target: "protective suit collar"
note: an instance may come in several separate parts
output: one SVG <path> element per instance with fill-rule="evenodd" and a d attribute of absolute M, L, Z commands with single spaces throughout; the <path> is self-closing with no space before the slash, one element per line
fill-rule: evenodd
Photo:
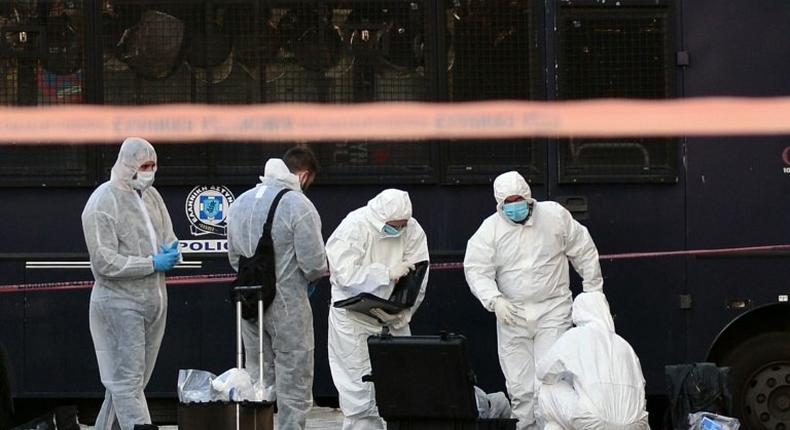
<path fill-rule="evenodd" d="M 110 182 L 117 188 L 129 191 L 132 190 L 131 183 L 132 179 L 143 164 L 150 161 L 157 162 L 157 156 L 153 147 L 147 140 L 137 137 L 130 137 L 125 139 L 121 146 L 117 159 L 111 170 L 111 177 Z M 155 166 L 154 171 L 157 171 Z"/>
<path fill-rule="evenodd" d="M 398 220 L 410 220 L 412 215 L 412 206 L 409 196 L 407 192 L 395 189 L 386 189 L 367 202 L 365 214 L 367 220 L 373 225 L 374 229 L 384 236 L 383 229 L 384 225 L 387 221 Z"/>
<path fill-rule="evenodd" d="M 593 292 L 588 292 L 579 294 L 574 301 L 572 311 L 572 319 L 574 324 L 578 327 L 590 327 L 614 333 L 615 329 L 609 306 L 605 296 L 602 292 L 597 291 Z"/>
<path fill-rule="evenodd" d="M 502 218 L 512 225 L 533 225 L 534 213 L 530 215 L 526 222 L 522 224 L 514 222 L 504 214 L 502 207 L 506 198 L 513 195 L 518 195 L 523 197 L 531 207 L 530 208 L 531 212 L 536 210 L 535 199 L 532 198 L 530 188 L 523 176 L 515 171 L 509 171 L 498 176 L 495 180 L 493 185 L 494 191 L 494 196 L 497 203 L 497 212 Z"/>
<path fill-rule="evenodd" d="M 264 170 L 264 175 L 260 177 L 261 182 L 265 183 L 269 181 L 274 181 L 293 191 L 301 191 L 301 187 L 297 176 L 290 172 L 282 159 L 276 158 L 271 158 L 266 162 Z"/>

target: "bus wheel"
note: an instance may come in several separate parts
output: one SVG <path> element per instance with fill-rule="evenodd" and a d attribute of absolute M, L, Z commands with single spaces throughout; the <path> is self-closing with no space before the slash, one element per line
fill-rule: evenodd
<path fill-rule="evenodd" d="M 731 385 L 734 390 L 734 412 L 747 430 L 790 430 L 790 332 L 771 332 L 756 336 L 738 345 L 723 359 L 721 365 L 732 367 L 730 377 Z"/>

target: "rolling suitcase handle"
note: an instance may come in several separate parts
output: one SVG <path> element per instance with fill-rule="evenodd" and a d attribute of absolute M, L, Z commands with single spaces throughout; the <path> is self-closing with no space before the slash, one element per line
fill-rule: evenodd
<path fill-rule="evenodd" d="M 236 367 L 240 369 L 244 366 L 244 355 L 242 335 L 242 297 L 245 293 L 254 292 L 257 301 L 258 313 L 258 340 L 259 370 L 258 368 L 259 377 L 258 381 L 263 387 L 263 323 L 264 307 L 262 290 L 262 286 L 239 286 L 233 287 L 235 305 L 236 309 L 236 340 L 237 348 Z M 239 404 L 236 404 L 236 429 L 239 430 L 240 422 Z"/>

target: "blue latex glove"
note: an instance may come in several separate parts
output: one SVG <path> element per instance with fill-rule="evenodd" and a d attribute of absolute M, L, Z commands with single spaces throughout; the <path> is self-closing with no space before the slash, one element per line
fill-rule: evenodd
<path fill-rule="evenodd" d="M 168 246 L 167 247 L 163 246 L 163 250 L 166 249 L 179 255 L 180 255 L 180 244 L 178 240 L 176 240 Z"/>
<path fill-rule="evenodd" d="M 179 245 L 178 241 L 174 241 L 174 243 L 169 246 L 162 246 L 159 253 L 153 256 L 153 263 L 155 272 L 165 272 L 171 270 L 178 262 L 180 255 Z"/>

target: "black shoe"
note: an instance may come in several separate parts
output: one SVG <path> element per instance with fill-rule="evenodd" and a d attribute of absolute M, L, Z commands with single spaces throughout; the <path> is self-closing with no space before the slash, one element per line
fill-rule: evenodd
<path fill-rule="evenodd" d="M 159 430 L 158 426 L 157 426 L 150 424 L 139 424 L 134 426 L 134 430 Z"/>

